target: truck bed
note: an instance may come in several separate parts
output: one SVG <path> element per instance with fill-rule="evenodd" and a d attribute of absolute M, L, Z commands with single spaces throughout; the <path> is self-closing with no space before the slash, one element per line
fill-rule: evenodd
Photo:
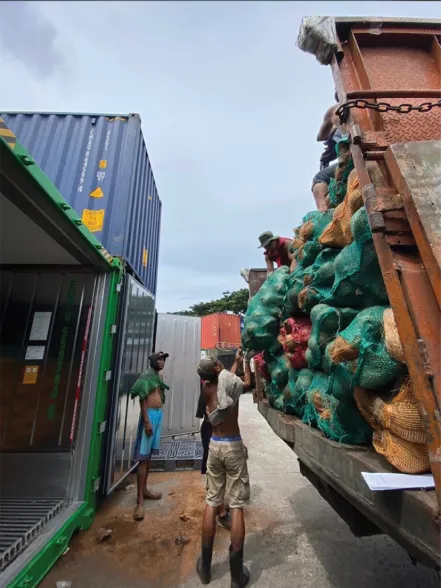
<path fill-rule="evenodd" d="M 439 523 L 436 518 L 438 507 L 435 491 L 393 491 L 371 492 L 361 475 L 361 471 L 378 472 L 396 471 L 382 457 L 369 448 L 339 444 L 324 437 L 321 432 L 304 424 L 297 418 L 283 414 L 269 407 L 265 400 L 258 403 L 259 411 L 267 421 L 275 433 L 292 447 L 299 459 L 301 471 L 346 522 L 356 536 L 361 536 L 386 533 L 398 543 L 417 561 L 431 567 L 439 567 L 441 562 Z"/>

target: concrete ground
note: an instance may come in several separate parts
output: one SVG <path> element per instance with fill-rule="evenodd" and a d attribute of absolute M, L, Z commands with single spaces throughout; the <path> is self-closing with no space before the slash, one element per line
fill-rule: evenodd
<path fill-rule="evenodd" d="M 438 588 L 440 584 L 436 573 L 420 566 L 413 566 L 405 552 L 386 536 L 356 539 L 347 527 L 300 473 L 295 455 L 271 430 L 252 402 L 251 394 L 241 400 L 240 420 L 243 437 L 249 451 L 249 466 L 252 489 L 252 503 L 247 512 L 246 562 L 251 572 L 251 586 L 262 588 Z M 55 588 L 58 580 L 72 581 L 72 588 L 195 588 L 201 585 L 194 572 L 194 565 L 199 549 L 200 521 L 203 508 L 204 488 L 203 479 L 197 471 L 169 474 L 158 473 L 151 476 L 151 484 L 165 493 L 160 503 L 148 503 L 145 522 L 135 524 L 131 517 L 135 494 L 132 486 L 115 493 L 102 507 L 91 530 L 80 534 L 72 541 L 70 551 L 64 556 L 42 584 L 42 588 Z M 224 530 L 219 530 L 215 546 L 212 587 L 223 588 L 230 585 L 227 559 L 228 535 Z M 98 528 L 112 529 L 112 538 L 99 544 L 96 537 Z"/>

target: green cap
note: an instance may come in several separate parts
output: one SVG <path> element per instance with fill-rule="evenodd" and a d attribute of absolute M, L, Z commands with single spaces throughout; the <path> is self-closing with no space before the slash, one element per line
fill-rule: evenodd
<path fill-rule="evenodd" d="M 279 238 L 276 234 L 275 236 L 271 231 L 267 231 L 262 233 L 259 237 L 260 245 L 258 248 L 266 248 L 269 244 L 272 241 Z"/>

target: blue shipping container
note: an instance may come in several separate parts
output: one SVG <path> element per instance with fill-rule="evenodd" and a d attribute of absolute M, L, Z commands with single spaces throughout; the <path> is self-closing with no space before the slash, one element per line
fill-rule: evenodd
<path fill-rule="evenodd" d="M 118 115 L 28 113 L 9 113 L 1 114 L 6 123 L 74 209 L 111 255 L 124 258 L 143 285 L 156 295 L 161 214 L 161 205 L 142 132 L 140 116 L 136 114 Z"/>

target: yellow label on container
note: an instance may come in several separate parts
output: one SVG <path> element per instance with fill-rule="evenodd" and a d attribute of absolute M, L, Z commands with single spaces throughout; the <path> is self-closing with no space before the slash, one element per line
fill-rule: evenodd
<path fill-rule="evenodd" d="M 142 263 L 143 267 L 146 267 L 148 262 L 148 250 L 144 248 L 143 251 Z"/>
<path fill-rule="evenodd" d="M 85 226 L 92 232 L 97 232 L 102 231 L 104 223 L 104 219 L 105 211 L 104 209 L 100 210 L 94 210 L 84 209 L 82 215 L 82 221 Z"/>
<path fill-rule="evenodd" d="M 25 368 L 23 380 L 23 384 L 36 384 L 38 379 L 39 366 L 26 366 Z"/>
<path fill-rule="evenodd" d="M 107 167 L 107 160 L 100 160 L 99 164 L 99 168 L 102 169 L 108 168 Z"/>
<path fill-rule="evenodd" d="M 90 196 L 94 198 L 101 198 L 105 195 L 100 187 L 98 187 L 90 193 Z"/>

